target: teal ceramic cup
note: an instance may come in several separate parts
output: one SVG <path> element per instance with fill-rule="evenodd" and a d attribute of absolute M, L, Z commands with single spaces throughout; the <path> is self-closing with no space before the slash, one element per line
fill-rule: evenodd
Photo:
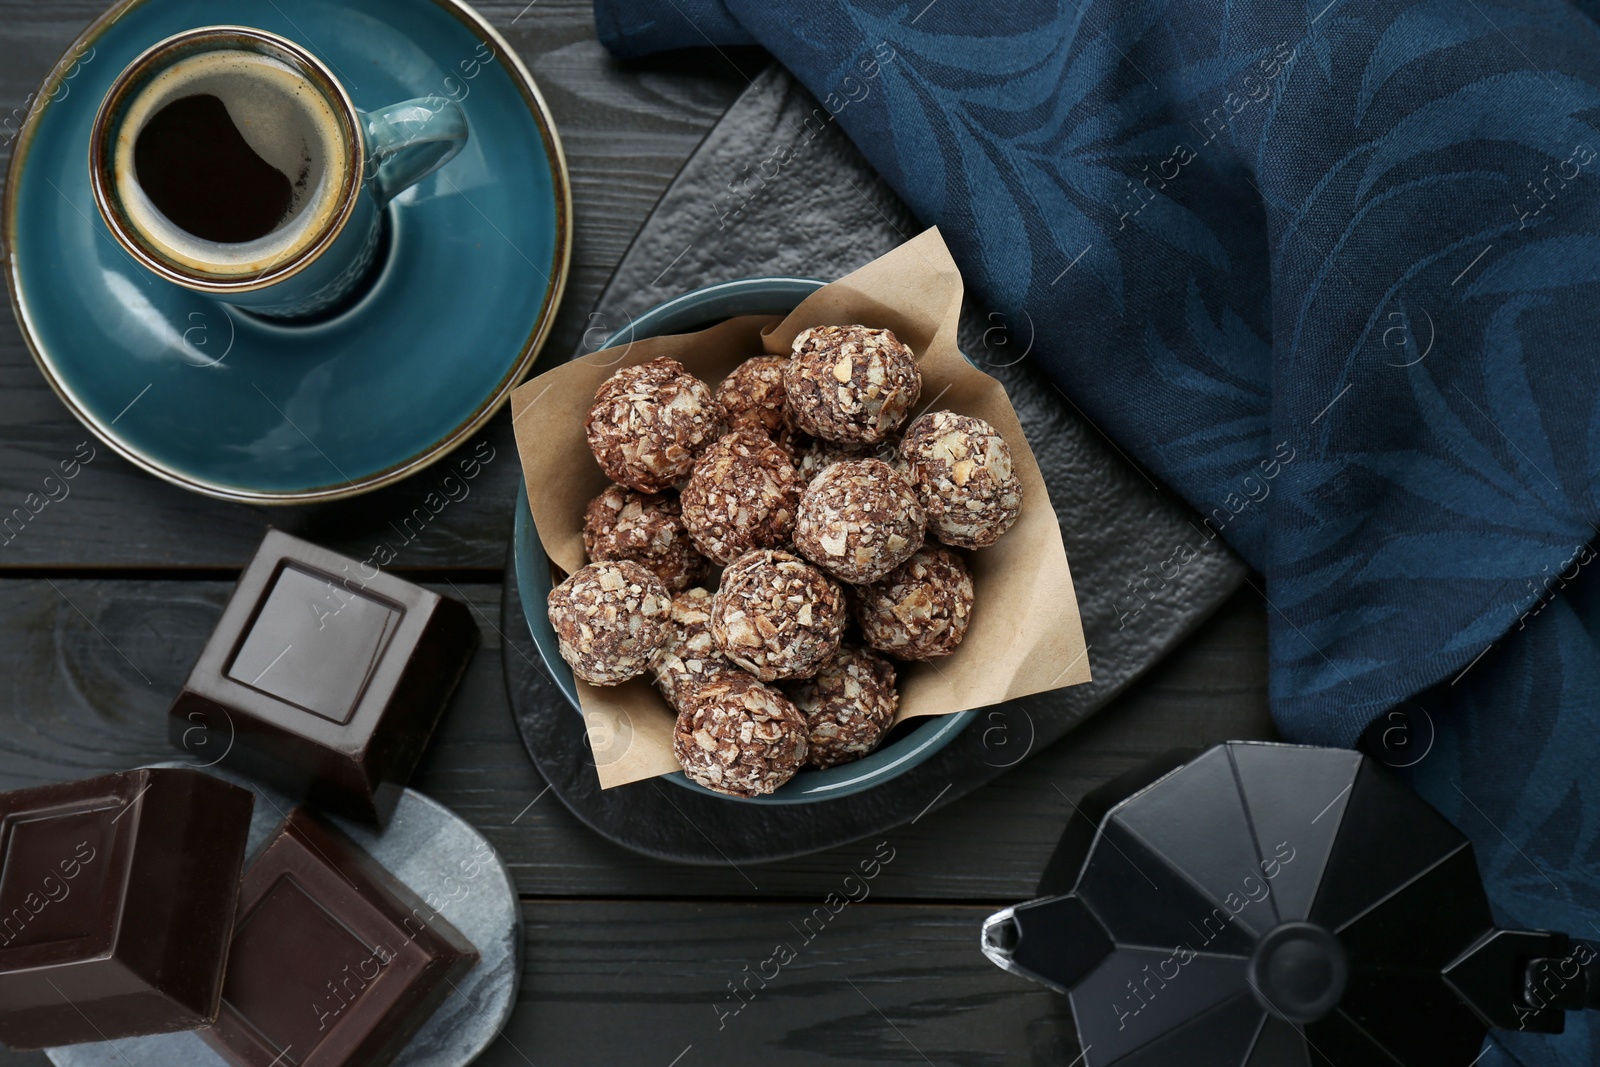
<path fill-rule="evenodd" d="M 99 108 L 90 139 L 90 179 L 100 214 L 115 240 L 142 266 L 165 280 L 261 316 L 283 320 L 324 316 L 357 296 L 379 260 L 384 207 L 392 198 L 448 162 L 468 142 L 468 124 L 460 106 L 441 97 L 420 98 L 361 113 L 334 72 L 301 47 L 276 34 L 237 25 L 193 29 L 163 40 L 140 55 L 115 80 Z"/>

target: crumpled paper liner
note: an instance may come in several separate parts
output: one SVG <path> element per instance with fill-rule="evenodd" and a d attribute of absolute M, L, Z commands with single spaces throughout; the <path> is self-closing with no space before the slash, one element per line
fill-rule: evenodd
<path fill-rule="evenodd" d="M 1037 462 L 1002 384 L 968 364 L 956 345 L 964 283 L 937 229 L 929 231 L 809 297 L 784 319 L 746 315 L 696 333 L 642 339 L 567 363 L 526 382 L 512 394 L 513 421 L 534 523 L 546 553 L 567 574 L 584 565 L 582 530 L 585 507 L 608 483 L 588 449 L 583 422 L 598 387 L 619 368 L 670 355 L 713 387 L 741 362 L 760 353 L 788 355 L 795 335 L 811 326 L 857 324 L 890 329 L 918 355 L 924 390 L 912 417 L 928 410 L 947 409 L 989 421 L 1010 444 L 1024 501 L 1018 522 L 995 546 L 966 554 L 976 587 L 969 632 L 955 654 L 926 663 L 897 664 L 901 701 L 897 720 L 964 711 L 1090 680 L 1090 667 L 1064 544 Z M 602 789 L 679 770 L 672 751 L 673 713 L 644 677 L 614 688 L 576 682 Z"/>

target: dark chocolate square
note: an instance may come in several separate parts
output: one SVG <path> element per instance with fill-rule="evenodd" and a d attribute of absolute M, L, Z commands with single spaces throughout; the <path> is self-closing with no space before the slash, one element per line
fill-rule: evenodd
<path fill-rule="evenodd" d="M 349 1000 L 353 1002 L 367 984 L 360 975 L 376 971 L 377 946 L 368 945 L 291 875 L 283 873 L 235 929 L 227 994 L 231 1003 L 249 1011 L 246 1018 L 255 1031 L 273 1047 L 306 1053 L 315 1049 Z"/>
<path fill-rule="evenodd" d="M 0 794 L 0 1041 L 14 1049 L 30 1049 L 189 1029 L 209 1025 L 218 1014 L 226 949 L 231 933 L 254 795 L 194 769 L 150 769 Z"/>
<path fill-rule="evenodd" d="M 117 853 L 119 827 L 125 833 L 131 824 L 122 818 L 127 802 L 106 794 L 52 809 L 10 812 L 0 820 L 0 954 L 23 948 L 35 949 L 34 957 L 43 957 L 45 945 L 62 959 L 88 958 L 108 948 L 112 926 L 106 917 L 118 898 L 126 872 L 105 860 Z"/>
<path fill-rule="evenodd" d="M 466 605 L 278 531 L 269 531 L 248 567 L 169 715 L 169 739 L 199 762 L 221 764 L 257 778 L 294 796 L 368 822 L 385 822 L 419 759 L 478 642 L 478 630 Z"/>
<path fill-rule="evenodd" d="M 278 573 L 263 604 L 227 670 L 228 677 L 303 710 L 343 725 L 349 721 L 403 615 L 403 609 L 293 565 L 285 565 Z"/>
<path fill-rule="evenodd" d="M 398 1053 L 477 960 L 477 951 L 459 932 L 343 834 L 301 808 L 293 810 L 244 877 L 219 1020 L 202 1037 L 231 1063 L 245 1067 L 380 1067 Z"/>

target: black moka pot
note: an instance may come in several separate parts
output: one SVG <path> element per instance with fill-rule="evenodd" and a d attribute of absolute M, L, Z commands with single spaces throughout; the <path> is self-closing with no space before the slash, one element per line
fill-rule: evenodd
<path fill-rule="evenodd" d="M 1372 1067 L 1467 1067 L 1477 1059 L 1489 1028 L 1559 1034 L 1567 1011 L 1600 1006 L 1600 947 L 1556 933 L 1499 930 L 1495 926 L 1469 841 L 1451 823 L 1374 761 L 1352 751 L 1232 741 L 1191 760 L 1173 754 L 1090 793 L 1071 819 L 1040 884 L 1041 898 L 1003 910 L 984 922 L 981 948 L 1000 968 L 1068 993 L 1087 1067 Z"/>

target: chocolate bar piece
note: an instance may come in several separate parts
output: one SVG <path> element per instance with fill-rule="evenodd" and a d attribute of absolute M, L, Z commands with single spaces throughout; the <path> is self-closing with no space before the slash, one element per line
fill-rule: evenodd
<path fill-rule="evenodd" d="M 246 571 L 169 715 L 169 739 L 196 759 L 220 763 L 304 799 L 357 819 L 382 824 L 390 816 L 477 644 L 479 634 L 466 605 L 275 530 L 269 532 Z"/>
<path fill-rule="evenodd" d="M 245 875 L 218 1022 L 200 1036 L 231 1063 L 244 1067 L 381 1067 L 392 1060 L 479 958 L 471 943 L 349 838 L 302 808 L 295 808 Z"/>
<path fill-rule="evenodd" d="M 250 792 L 193 769 L 144 769 L 74 782 L 25 789 L 0 795 L 0 1041 L 16 1051 L 210 1026 L 216 1018 L 254 798 Z"/>

